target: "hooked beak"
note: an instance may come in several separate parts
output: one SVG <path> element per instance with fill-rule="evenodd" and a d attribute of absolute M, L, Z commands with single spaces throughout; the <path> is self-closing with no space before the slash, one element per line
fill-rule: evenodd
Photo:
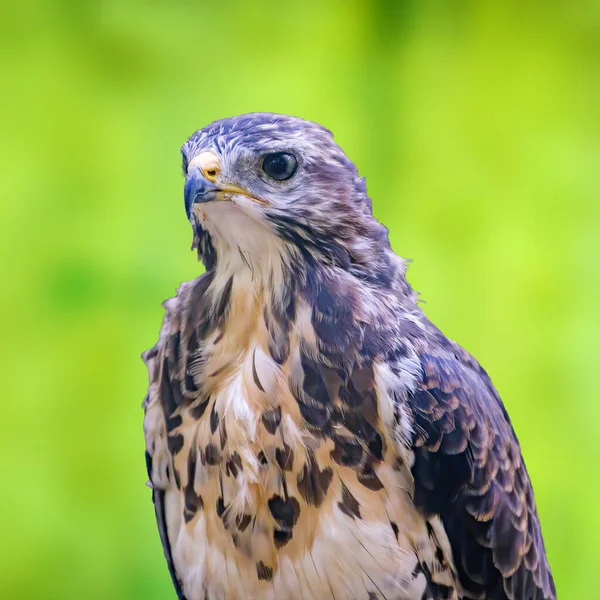
<path fill-rule="evenodd" d="M 193 165 L 190 168 L 186 177 L 184 192 L 185 209 L 188 219 L 190 218 L 191 210 L 193 204 L 205 203 L 215 200 L 218 192 L 223 191 L 218 185 L 205 178 L 201 170 L 198 166 Z"/>

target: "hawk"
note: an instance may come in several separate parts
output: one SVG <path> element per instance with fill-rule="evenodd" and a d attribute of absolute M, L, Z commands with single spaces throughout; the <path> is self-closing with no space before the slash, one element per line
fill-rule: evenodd
<path fill-rule="evenodd" d="M 468 352 L 446 337 L 426 318 L 406 277 L 406 263 L 391 250 L 387 229 L 374 218 L 364 179 L 323 126 L 297 118 L 264 112 L 218 120 L 192 135 L 182 148 L 185 208 L 205 274 L 179 287 L 176 297 L 165 301 L 165 316 L 157 345 L 142 355 L 150 373 L 144 420 L 147 464 L 160 536 L 175 589 L 180 600 L 439 600 L 443 599 L 550 600 L 557 597 L 544 546 L 532 488 L 511 421 L 486 372 Z"/>

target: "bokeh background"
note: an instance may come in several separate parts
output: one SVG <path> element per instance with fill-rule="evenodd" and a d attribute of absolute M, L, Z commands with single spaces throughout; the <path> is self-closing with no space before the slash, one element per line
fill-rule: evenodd
<path fill-rule="evenodd" d="M 492 376 L 512 415 L 534 484 L 550 560 L 561 600 L 596 597 L 599 553 L 600 365 L 600 5 L 595 1 L 345 1 L 295 2 L 224 0 L 220 2 L 31 0 L 1 4 L 0 13 L 0 114 L 2 315 L 0 428 L 1 490 L 0 597 L 8 599 L 163 599 L 174 598 L 156 530 L 144 466 L 141 403 L 148 379 L 139 354 L 155 342 L 163 312 L 160 304 L 180 282 L 199 274 L 183 209 L 179 146 L 192 132 L 216 118 L 257 110 L 299 115 L 325 124 L 366 176 L 377 216 L 388 225 L 396 252 L 415 261 L 408 274 L 426 302 L 425 310 L 441 329 L 476 355 Z"/>

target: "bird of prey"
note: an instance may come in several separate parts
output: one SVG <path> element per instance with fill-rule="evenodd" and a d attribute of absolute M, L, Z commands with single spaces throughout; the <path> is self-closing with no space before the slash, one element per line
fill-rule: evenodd
<path fill-rule="evenodd" d="M 365 182 L 325 127 L 299 118 L 267 113 L 255 113 L 216 121 L 193 134 L 182 147 L 185 208 L 205 274 L 180 286 L 175 297 L 164 302 L 165 314 L 157 345 L 142 355 L 150 373 L 144 423 L 148 472 L 162 544 L 177 596 L 182 600 L 452 600 L 456 599 L 549 600 L 557 598 L 545 551 L 532 487 L 510 419 L 486 372 L 468 352 L 442 334 L 424 315 L 406 278 L 406 263 L 391 250 L 387 229 L 374 218 Z"/>

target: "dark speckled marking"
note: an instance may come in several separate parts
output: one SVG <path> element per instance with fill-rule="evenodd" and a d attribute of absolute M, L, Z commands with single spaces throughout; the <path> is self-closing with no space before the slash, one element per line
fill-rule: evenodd
<path fill-rule="evenodd" d="M 281 528 L 288 529 L 294 527 L 299 517 L 300 511 L 300 507 L 298 501 L 293 497 L 286 499 L 276 495 L 269 499 L 268 503 L 269 509 L 273 517 Z"/>
<path fill-rule="evenodd" d="M 231 276 L 225 285 L 222 292 L 221 296 L 216 304 L 215 309 L 214 316 L 217 320 L 220 326 L 224 320 L 225 314 L 229 305 L 233 283 L 233 276 Z"/>
<path fill-rule="evenodd" d="M 297 483 L 297 487 L 299 492 L 307 503 L 314 506 L 319 507 L 322 503 L 326 495 L 332 479 L 333 473 L 330 467 L 326 467 L 322 472 L 319 468 L 313 455 L 305 465 L 298 478 Z"/>
<path fill-rule="evenodd" d="M 204 414 L 208 405 L 209 397 L 205 398 L 202 398 L 199 403 L 194 406 L 190 407 L 189 412 L 190 416 L 195 420 L 199 420 Z"/>
<path fill-rule="evenodd" d="M 199 509 L 203 508 L 203 502 L 202 497 L 196 494 L 194 487 L 196 468 L 196 452 L 193 448 L 188 457 L 187 482 L 184 493 L 184 508 L 183 515 L 186 523 L 190 522 L 195 516 Z"/>
<path fill-rule="evenodd" d="M 220 444 L 221 450 L 224 450 L 227 440 L 228 437 L 226 428 L 225 428 L 224 424 L 223 424 L 220 431 Z"/>
<path fill-rule="evenodd" d="M 275 407 L 277 408 L 265 411 L 262 415 L 262 420 L 263 424 L 266 429 L 271 435 L 275 434 L 281 422 L 281 407 Z"/>
<path fill-rule="evenodd" d="M 242 472 L 243 470 L 241 459 L 240 455 L 236 452 L 234 452 L 227 461 L 226 466 L 226 474 L 235 477 L 233 478 L 237 477 L 238 472 Z"/>
<path fill-rule="evenodd" d="M 330 413 L 328 409 L 318 406 L 314 406 L 306 403 L 296 397 L 300 411 L 302 417 L 311 430 L 322 435 L 327 435 L 331 429 L 331 425 L 329 417 Z"/>
<path fill-rule="evenodd" d="M 169 433 L 178 427 L 182 424 L 182 417 L 178 415 L 175 416 L 167 417 L 166 417 L 165 421 L 166 425 L 166 429 L 167 433 Z"/>
<path fill-rule="evenodd" d="M 380 491 L 383 487 L 382 483 L 374 471 L 372 465 L 367 464 L 362 471 L 357 474 L 358 481 L 364 486 L 373 491 Z"/>
<path fill-rule="evenodd" d="M 331 402 L 325 383 L 319 370 L 319 366 L 316 362 L 306 355 L 302 353 L 301 358 L 301 362 L 304 373 L 303 389 L 305 394 L 320 404 L 325 405 L 329 405 Z"/>
<path fill-rule="evenodd" d="M 280 468 L 285 471 L 291 471 L 293 467 L 294 457 L 294 452 L 288 445 L 284 443 L 282 448 L 276 448 L 276 461 Z"/>
<path fill-rule="evenodd" d="M 169 452 L 174 456 L 179 452 L 180 452 L 183 447 L 184 443 L 184 438 L 182 434 L 173 435 L 167 436 L 167 441 Z"/>
<path fill-rule="evenodd" d="M 344 417 L 343 424 L 351 433 L 368 446 L 370 453 L 379 461 L 383 454 L 383 440 L 378 432 L 372 424 L 377 418 L 376 413 L 376 406 L 372 404 L 368 406 L 364 406 L 361 410 L 349 410 L 344 413 Z"/>
<path fill-rule="evenodd" d="M 162 375 L 160 385 L 160 398 L 163 409 L 166 416 L 170 416 L 178 407 L 178 400 L 175 396 L 179 386 L 177 385 L 173 385 L 170 379 L 169 368 L 166 358 L 163 363 Z"/>
<path fill-rule="evenodd" d="M 360 461 L 363 455 L 363 449 L 361 446 L 341 437 L 336 437 L 334 444 L 334 449 L 329 453 L 335 462 L 341 465 L 351 467 L 356 466 Z"/>
<path fill-rule="evenodd" d="M 370 441 L 369 440 L 368 447 L 375 458 L 380 461 L 383 459 L 383 444 L 382 439 L 379 433 L 375 433 Z"/>
<path fill-rule="evenodd" d="M 272 341 L 269 344 L 269 351 L 273 359 L 277 364 L 282 365 L 286 361 L 289 354 L 289 342 L 286 338 L 285 342 L 279 345 Z"/>
<path fill-rule="evenodd" d="M 204 453 L 205 463 L 210 466 L 213 466 L 219 464 L 221 457 L 220 452 L 214 444 L 207 444 Z"/>
<path fill-rule="evenodd" d="M 256 350 L 255 350 L 253 355 L 253 359 L 252 366 L 253 377 L 255 384 L 261 392 L 265 392 L 265 391 L 259 379 L 258 374 L 256 368 L 255 360 L 256 358 Z"/>
<path fill-rule="evenodd" d="M 342 491 L 341 500 L 338 504 L 338 506 L 342 512 L 350 517 L 355 518 L 361 518 L 360 510 L 360 506 L 358 502 L 348 489 L 343 483 L 342 485 Z"/>
<path fill-rule="evenodd" d="M 265 324 L 269 335 L 268 349 L 273 359 L 279 364 L 283 364 L 288 357 L 290 348 L 289 339 L 289 320 L 287 314 L 279 311 L 275 306 L 272 305 L 270 314 L 265 308 L 264 315 Z"/>
<path fill-rule="evenodd" d="M 259 580 L 270 581 L 273 579 L 273 568 L 266 565 L 261 561 L 256 564 L 257 574 Z"/>
<path fill-rule="evenodd" d="M 237 550 L 241 550 L 240 543 L 240 537 L 238 534 L 234 533 L 232 535 L 232 540 L 234 545 Z"/>
<path fill-rule="evenodd" d="M 372 380 L 373 376 L 372 369 L 364 368 L 355 368 L 352 373 L 351 377 L 348 381 L 346 386 L 342 387 L 340 391 L 340 398 L 346 405 L 356 408 L 364 405 L 366 395 L 372 393 L 370 389 L 373 384 Z"/>
<path fill-rule="evenodd" d="M 239 531 L 245 531 L 248 526 L 250 523 L 252 518 L 250 514 L 244 514 L 242 515 L 237 517 L 236 520 L 236 526 Z"/>
<path fill-rule="evenodd" d="M 215 405 L 212 406 L 210 417 L 210 424 L 211 432 L 214 434 L 219 424 L 219 416 L 215 409 Z"/>
<path fill-rule="evenodd" d="M 293 535 L 293 530 L 281 530 L 275 529 L 273 533 L 274 546 L 278 549 L 282 547 L 286 544 L 292 539 Z"/>

